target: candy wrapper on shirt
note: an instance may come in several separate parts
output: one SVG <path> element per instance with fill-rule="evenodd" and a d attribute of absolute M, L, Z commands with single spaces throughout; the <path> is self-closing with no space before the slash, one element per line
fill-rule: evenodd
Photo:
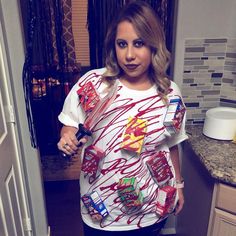
<path fill-rule="evenodd" d="M 164 121 L 164 125 L 169 133 L 172 134 L 176 133 L 180 130 L 182 123 L 186 110 L 181 98 L 179 97 L 175 97 L 170 100 L 167 110 Z"/>
<path fill-rule="evenodd" d="M 131 177 L 133 178 L 124 178 L 120 179 L 120 180 L 117 187 L 118 189 L 118 193 L 121 199 L 124 203 L 126 207 L 137 207 L 142 205 L 143 201 L 143 195 L 138 186 L 137 181 L 135 177 Z"/>
<path fill-rule="evenodd" d="M 100 166 L 102 165 L 102 161 L 104 160 L 105 155 L 104 151 L 97 147 L 93 145 L 89 146 L 85 149 L 84 154 L 81 170 L 86 174 L 88 174 L 91 178 L 95 179 L 100 173 Z"/>
<path fill-rule="evenodd" d="M 109 214 L 102 200 L 99 195 L 96 191 L 92 192 L 93 193 L 83 195 L 82 198 L 83 203 L 87 209 L 88 211 L 88 212 L 93 220 L 99 221 L 106 217 Z"/>
<path fill-rule="evenodd" d="M 92 111 L 93 109 L 100 100 L 100 98 L 94 86 L 91 81 L 90 81 L 85 84 L 78 90 L 77 89 L 77 94 L 78 94 L 81 105 L 85 113 Z"/>
<path fill-rule="evenodd" d="M 147 129 L 147 121 L 145 121 L 136 117 L 133 118 L 131 117 L 128 118 L 128 123 L 126 127 L 125 131 L 123 135 L 123 141 L 121 145 L 122 148 L 126 150 L 135 152 L 139 154 L 141 153 L 143 143 L 144 139 Z"/>
<path fill-rule="evenodd" d="M 147 166 L 155 182 L 160 186 L 162 186 L 168 182 L 173 176 L 171 169 L 168 163 L 164 152 L 160 151 L 152 156 L 151 157 L 146 163 Z"/>
<path fill-rule="evenodd" d="M 175 198 L 176 194 L 176 188 L 175 188 L 171 186 L 165 186 L 159 189 L 158 190 L 157 202 L 156 207 L 156 213 L 162 217 L 172 212 L 174 207 Z"/>

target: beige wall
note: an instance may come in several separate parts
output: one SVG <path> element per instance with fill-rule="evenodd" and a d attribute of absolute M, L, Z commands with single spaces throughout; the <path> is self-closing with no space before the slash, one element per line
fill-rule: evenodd
<path fill-rule="evenodd" d="M 72 30 L 73 32 L 75 45 L 76 61 L 82 65 L 80 66 L 88 66 L 90 65 L 89 54 L 89 38 L 87 28 L 87 0 L 72 0 Z"/>

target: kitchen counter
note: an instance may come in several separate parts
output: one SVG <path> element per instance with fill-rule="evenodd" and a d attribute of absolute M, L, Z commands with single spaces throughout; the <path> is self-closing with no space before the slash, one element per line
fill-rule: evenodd
<path fill-rule="evenodd" d="M 213 178 L 230 185 L 236 186 L 236 144 L 232 143 L 231 141 L 227 141 L 217 140 L 210 138 L 206 137 L 202 132 L 203 128 L 203 125 L 197 125 L 195 126 L 187 126 L 186 128 L 189 138 L 187 141 L 191 146 L 193 150 Z"/>

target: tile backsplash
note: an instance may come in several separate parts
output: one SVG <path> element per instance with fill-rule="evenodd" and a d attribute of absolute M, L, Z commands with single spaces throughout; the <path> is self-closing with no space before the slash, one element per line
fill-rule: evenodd
<path fill-rule="evenodd" d="M 206 111 L 211 108 L 221 106 L 236 107 L 236 39 L 216 38 L 218 39 L 186 39 L 185 42 L 184 67 L 183 73 L 182 92 L 183 98 L 187 108 L 187 123 L 190 124 L 203 123 L 205 118 Z"/>

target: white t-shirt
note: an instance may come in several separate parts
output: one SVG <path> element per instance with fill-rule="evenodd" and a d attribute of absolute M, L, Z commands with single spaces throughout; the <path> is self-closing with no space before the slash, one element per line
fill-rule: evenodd
<path fill-rule="evenodd" d="M 101 149 L 105 152 L 105 157 L 100 167 L 101 171 L 100 175 L 93 181 L 81 171 L 80 180 L 80 187 L 81 195 L 95 191 L 99 194 L 109 213 L 109 215 L 99 222 L 93 221 L 81 201 L 81 212 L 83 221 L 91 227 L 103 230 L 118 231 L 130 230 L 151 225 L 161 220 L 159 215 L 156 212 L 156 202 L 158 189 L 159 187 L 153 179 L 151 174 L 147 167 L 146 162 L 153 154 L 160 152 L 165 153 L 166 158 L 173 174 L 175 177 L 175 173 L 169 153 L 169 148 L 187 139 L 184 121 L 179 132 L 173 135 L 169 134 L 163 125 L 163 121 L 167 110 L 167 106 L 163 102 L 158 93 L 155 85 L 149 89 L 144 91 L 140 91 L 129 89 L 118 80 L 118 90 L 116 98 L 98 121 L 93 129 L 93 134 L 87 145 L 93 144 Z M 79 123 L 83 123 L 85 119 L 86 115 L 81 107 L 77 91 L 80 87 L 90 80 L 100 94 L 104 91 L 105 85 L 100 82 L 101 76 L 105 71 L 105 67 L 101 69 L 93 70 L 82 76 L 70 92 L 65 101 L 63 109 L 58 119 L 65 125 L 77 127 Z M 136 117 L 147 122 L 147 128 L 140 154 L 122 149 L 121 144 L 123 140 L 123 134 L 127 126 L 129 117 Z M 126 208 L 119 198 L 117 187 L 119 180 L 124 177 L 128 178 L 132 177 L 136 177 L 138 185 L 144 199 L 142 207 Z M 181 96 L 179 89 L 175 83 L 171 81 L 170 92 L 168 95 L 168 99 L 176 95 Z M 171 186 L 175 186 L 175 178 L 174 177 L 167 183 Z M 176 195 L 175 204 L 177 201 L 178 195 Z M 82 154 L 81 159 L 84 159 Z"/>

